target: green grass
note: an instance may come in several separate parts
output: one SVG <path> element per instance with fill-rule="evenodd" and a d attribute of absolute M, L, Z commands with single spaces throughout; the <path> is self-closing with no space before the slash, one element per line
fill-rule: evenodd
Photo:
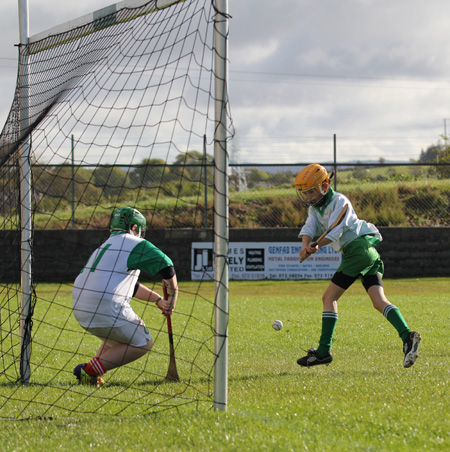
<path fill-rule="evenodd" d="M 385 290 L 390 301 L 398 306 L 411 328 L 420 330 L 423 338 L 419 360 L 410 370 L 402 367 L 401 342 L 393 328 L 371 305 L 361 286 L 357 282 L 339 302 L 340 312 L 333 348 L 334 360 L 330 366 L 302 370 L 295 360 L 317 342 L 320 333 L 321 295 L 328 283 L 320 281 L 296 282 L 251 281 L 230 283 L 229 366 L 229 404 L 227 412 L 214 412 L 206 402 L 198 408 L 191 404 L 155 414 L 141 416 L 81 414 L 53 416 L 52 420 L 1 421 L 3 449 L 19 451 L 78 450 L 92 449 L 126 451 L 156 450 L 161 451 L 400 451 L 450 450 L 450 375 L 448 363 L 448 278 L 385 280 Z M 86 411 L 129 384 L 125 368 L 112 375 L 107 375 L 108 385 L 97 391 L 99 399 L 86 398 Z M 3 385 L 0 390 L 2 404 L 5 396 L 37 389 Z M 277 333 L 270 326 L 275 318 L 284 321 L 284 328 Z M 192 293 L 198 289 L 194 283 L 181 283 L 183 290 Z M 213 284 L 203 284 L 201 290 L 210 297 Z M 62 307 L 69 292 L 64 289 L 58 294 Z M 184 387 L 182 382 L 168 386 L 168 392 Z M 70 375 L 62 374 L 59 384 L 65 386 Z M 52 285 L 41 285 L 38 290 L 51 292 Z M 180 297 L 178 309 L 184 311 L 183 303 L 191 304 Z M 139 384 L 132 396 L 138 399 Z M 174 317 L 174 330 L 181 320 Z M 88 395 L 93 389 L 79 388 Z M 63 396 L 58 403 L 70 404 Z"/>

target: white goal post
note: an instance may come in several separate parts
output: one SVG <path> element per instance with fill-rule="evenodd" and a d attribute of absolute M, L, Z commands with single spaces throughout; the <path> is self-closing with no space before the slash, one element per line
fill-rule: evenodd
<path fill-rule="evenodd" d="M 219 410 L 227 410 L 228 363 L 228 249 L 229 233 L 228 210 L 228 163 L 227 142 L 229 138 L 228 119 L 228 57 L 227 53 L 228 27 L 228 0 L 211 0 L 215 10 L 214 23 L 214 77 L 215 81 L 214 92 L 215 111 L 214 146 L 214 215 L 215 249 L 215 322 L 214 403 L 214 409 Z M 21 383 L 30 382 L 31 324 L 26 321 L 31 314 L 31 302 L 33 289 L 32 270 L 32 189 L 30 144 L 27 137 L 20 148 L 21 201 L 21 279 L 20 283 L 21 299 L 20 323 L 22 351 L 21 362 Z M 152 4 L 147 0 L 126 0 L 109 6 L 30 37 L 28 30 L 28 0 L 19 0 L 20 45 L 25 45 L 38 42 L 50 36 L 62 34 L 62 39 L 67 39 L 67 32 L 73 30 L 73 39 L 77 38 L 76 30 L 95 21 L 102 29 L 120 23 L 120 18 L 115 19 L 114 12 L 124 8 L 143 8 L 148 5 L 145 11 L 139 10 L 139 15 L 151 13 L 178 3 L 184 3 L 186 0 L 157 0 Z M 21 105 L 21 113 L 26 120 L 26 124 L 21 115 L 20 127 L 23 132 L 30 126 L 28 105 Z M 20 65 L 22 81 L 27 79 L 27 59 L 30 55 L 25 55 Z M 92 32 L 96 32 L 96 26 L 92 24 Z M 21 98 L 26 99 L 26 92 L 23 92 Z M 57 41 L 53 41 L 52 47 L 58 45 Z M 83 34 L 90 33 L 84 27 Z M 27 90 L 26 83 L 22 89 Z"/>
<path fill-rule="evenodd" d="M 216 8 L 215 33 L 215 47 L 216 51 L 215 66 L 215 91 L 216 95 L 215 114 L 216 125 L 214 142 L 215 162 L 215 213 L 214 217 L 215 239 L 215 282 L 216 286 L 215 329 L 215 350 L 216 356 L 214 384 L 214 405 L 216 410 L 225 410 L 227 405 L 228 357 L 228 255 L 229 233 L 228 208 L 228 164 L 227 141 L 227 78 L 228 71 L 227 64 L 228 60 L 227 51 L 228 21 L 228 0 L 215 0 Z"/>
<path fill-rule="evenodd" d="M 31 162 L 29 137 L 27 137 L 19 149 L 19 162 L 21 205 L 21 254 L 20 297 L 21 301 L 20 312 L 20 334 L 21 350 L 20 377 L 22 383 L 29 383 L 31 372 L 30 368 L 31 346 L 31 324 L 28 320 L 31 314 L 32 296 L 32 251 L 31 247 L 32 239 L 32 204 L 31 195 L 32 191 L 31 184 Z M 19 77 L 24 79 L 21 96 L 25 105 L 21 105 L 20 111 L 22 115 L 19 119 L 19 130 L 27 129 L 29 125 L 29 120 L 27 100 L 28 56 L 20 56 L 26 61 L 21 61 Z M 29 27 L 28 12 L 28 0 L 19 0 L 19 22 L 20 44 L 28 44 Z"/>

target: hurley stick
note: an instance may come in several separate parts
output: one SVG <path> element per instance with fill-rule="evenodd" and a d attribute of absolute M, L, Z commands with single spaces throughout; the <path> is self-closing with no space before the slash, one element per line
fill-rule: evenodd
<path fill-rule="evenodd" d="M 329 228 L 316 240 L 310 244 L 313 247 L 315 247 L 327 234 L 341 223 L 345 216 L 348 208 L 348 205 L 346 204 L 341 211 L 338 216 Z M 303 263 L 303 259 L 299 261 Z"/>
<path fill-rule="evenodd" d="M 175 355 L 173 337 L 171 315 L 166 316 L 167 321 L 168 335 L 169 339 L 170 353 L 170 357 L 169 366 L 166 377 L 166 380 L 171 381 L 180 381 L 180 378 L 178 374 Z M 168 296 L 166 287 L 163 282 L 163 289 L 164 297 L 166 300 Z"/>

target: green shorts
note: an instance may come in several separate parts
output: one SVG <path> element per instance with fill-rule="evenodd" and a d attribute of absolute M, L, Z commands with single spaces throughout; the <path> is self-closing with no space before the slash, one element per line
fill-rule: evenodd
<path fill-rule="evenodd" d="M 343 256 L 341 264 L 337 271 L 349 276 L 354 277 L 379 274 L 382 277 L 384 273 L 384 265 L 379 254 L 375 248 L 372 237 L 368 236 L 363 236 L 356 239 L 343 248 L 342 252 Z"/>

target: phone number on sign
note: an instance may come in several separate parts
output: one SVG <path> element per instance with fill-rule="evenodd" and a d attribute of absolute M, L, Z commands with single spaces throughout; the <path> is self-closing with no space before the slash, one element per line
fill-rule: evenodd
<path fill-rule="evenodd" d="M 268 279 L 295 279 L 293 280 L 302 279 L 330 279 L 333 277 L 334 273 L 313 273 L 309 274 L 293 273 L 272 273 L 268 275 Z"/>

